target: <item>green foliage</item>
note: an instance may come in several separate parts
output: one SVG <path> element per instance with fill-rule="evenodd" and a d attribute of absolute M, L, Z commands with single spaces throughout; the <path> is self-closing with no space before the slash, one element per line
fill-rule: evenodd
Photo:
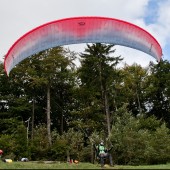
<path fill-rule="evenodd" d="M 153 115 L 149 117 L 143 116 L 141 116 L 139 120 L 139 128 L 141 129 L 145 129 L 150 131 L 150 132 L 154 131 L 161 126 L 161 120 L 157 119 L 155 119 L 157 118 Z"/>
<path fill-rule="evenodd" d="M 164 123 L 162 124 L 154 117 L 145 118 L 145 122 L 143 116 L 140 116 L 136 118 L 134 117 L 129 113 L 127 111 L 125 107 L 123 107 L 117 111 L 117 115 L 114 122 L 110 139 L 112 141 L 113 147 L 113 151 L 114 159 L 115 163 L 120 164 L 152 164 L 165 163 L 169 161 L 170 160 L 169 149 L 169 143 L 170 139 L 169 130 L 165 125 Z M 145 126 L 145 125 L 149 125 L 150 126 Z M 157 125 L 161 124 L 161 126 Z"/>
<path fill-rule="evenodd" d="M 77 71 L 80 82 L 80 87 L 78 90 L 78 100 L 81 101 L 77 112 L 73 112 L 78 114 L 84 122 L 89 122 L 88 126 L 93 130 L 97 129 L 99 131 L 103 129 L 106 131 L 110 131 L 110 109 L 112 101 L 113 95 L 109 91 L 114 91 L 116 82 L 118 78 L 118 73 L 115 68 L 120 61 L 122 60 L 120 56 L 118 57 L 113 56 L 115 50 L 111 49 L 115 46 L 114 45 L 97 43 L 91 45 L 87 44 L 87 47 L 84 52 L 80 54 L 81 60 L 81 66 Z"/>
<path fill-rule="evenodd" d="M 80 148 L 83 142 L 83 135 L 80 131 L 76 131 L 71 128 L 66 132 L 65 132 L 61 135 L 59 135 L 57 136 L 53 146 L 53 152 L 54 150 L 57 156 L 58 159 L 58 157 L 60 158 L 64 158 L 66 161 L 66 157 L 69 156 L 73 159 L 79 159 L 79 153 L 81 149 Z"/>
<path fill-rule="evenodd" d="M 91 153 L 92 155 L 91 151 L 92 152 L 91 148 L 92 149 L 91 147 L 93 146 L 89 145 L 86 147 L 82 147 L 81 151 L 79 151 L 78 160 L 81 162 L 91 162 L 92 158 Z"/>
<path fill-rule="evenodd" d="M 122 81 L 121 83 L 120 90 L 117 90 L 117 94 L 119 91 L 121 98 L 122 99 L 117 102 L 121 102 L 117 104 L 120 108 L 121 106 L 121 104 L 126 103 L 128 104 L 127 108 L 132 112 L 132 114 L 136 115 L 138 114 L 146 111 L 145 97 L 146 93 L 145 90 L 147 87 L 145 82 L 148 76 L 148 73 L 146 68 L 142 68 L 140 65 L 134 64 L 131 66 L 126 65 L 119 71 L 121 72 L 121 76 L 120 80 Z"/>
<path fill-rule="evenodd" d="M 4 135 L 0 135 L 0 146 L 4 153 L 3 154 L 3 158 L 10 158 L 8 157 L 12 155 L 12 157 L 9 157 L 13 159 L 16 157 L 12 154 L 15 150 L 16 143 L 15 140 L 11 135 L 3 134 Z"/>
<path fill-rule="evenodd" d="M 146 82 L 147 84 L 146 95 L 147 99 L 148 111 L 149 115 L 155 115 L 158 119 L 162 119 L 167 122 L 169 127 L 170 127 L 170 115 L 169 113 L 170 103 L 170 64 L 166 59 L 165 61 L 162 61 L 158 64 L 156 64 L 150 63 L 150 74 Z"/>
<path fill-rule="evenodd" d="M 1 119 L 0 124 L 1 134 L 7 134 L 11 135 L 15 133 L 16 130 L 18 125 L 22 123 L 21 122 L 15 118 L 4 118 L 6 119 Z"/>
<path fill-rule="evenodd" d="M 63 139 L 57 139 L 53 144 L 51 149 L 53 157 L 52 155 L 52 159 L 54 160 L 65 161 L 66 159 L 66 152 L 68 149 L 68 144 L 67 140 Z"/>
<path fill-rule="evenodd" d="M 14 132 L 15 145 L 15 149 L 14 154 L 16 155 L 16 159 L 19 159 L 23 157 L 27 157 L 29 156 L 27 150 L 28 152 L 27 141 L 28 143 L 27 138 L 27 132 L 26 127 L 22 124 L 20 125 L 18 125 L 15 134 Z"/>
<path fill-rule="evenodd" d="M 11 134 L 11 131 L 8 135 L 6 134 L 2 134 L 0 137 L 0 145 L 4 151 L 4 158 L 11 158 L 17 160 L 22 157 L 26 157 L 28 156 L 27 149 L 27 143 L 26 130 L 25 126 L 20 123 L 22 122 L 19 122 L 19 123 L 15 129 L 14 128 Z"/>
<path fill-rule="evenodd" d="M 48 139 L 47 134 L 47 130 L 44 124 L 41 124 L 35 128 L 34 134 L 34 138 L 31 142 L 30 150 L 31 154 L 31 159 L 34 160 L 40 160 L 47 159 L 47 156 L 50 148 L 49 147 Z"/>
<path fill-rule="evenodd" d="M 97 132 L 99 131 L 94 131 L 89 137 L 90 143 L 91 145 L 95 144 L 98 145 L 101 141 L 101 140 L 105 141 L 104 140 L 106 136 L 105 137 L 105 132 L 103 131 Z"/>
<path fill-rule="evenodd" d="M 148 164 L 152 164 L 167 163 L 170 159 L 170 154 L 169 156 L 170 149 L 169 145 L 170 139 L 169 130 L 165 125 L 165 123 L 156 129 L 156 130 L 152 135 L 150 139 L 146 141 L 146 148 L 144 154 L 144 155 L 146 159 L 146 163 Z"/>

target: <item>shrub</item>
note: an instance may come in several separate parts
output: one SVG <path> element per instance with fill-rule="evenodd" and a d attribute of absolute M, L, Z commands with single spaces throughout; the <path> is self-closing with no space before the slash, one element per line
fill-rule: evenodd
<path fill-rule="evenodd" d="M 125 108 L 121 108 L 116 114 L 112 128 L 110 139 L 113 145 L 113 153 L 114 160 L 116 164 L 128 164 L 132 165 L 145 164 L 152 164 L 165 163 L 169 161 L 170 159 L 170 146 L 169 148 L 170 139 L 169 130 L 164 123 L 162 123 L 154 117 L 145 118 L 143 116 L 140 116 L 136 118 L 129 113 L 127 111 Z M 145 123 L 144 119 L 147 121 Z"/>
<path fill-rule="evenodd" d="M 2 157 L 5 159 L 6 158 L 15 159 L 15 155 L 12 153 L 16 150 L 15 149 L 16 144 L 14 138 L 10 135 L 1 135 L 0 138 L 0 146 L 3 151 L 4 152 Z"/>
<path fill-rule="evenodd" d="M 38 126 L 35 129 L 34 134 L 34 138 L 31 143 L 30 149 L 31 153 L 31 159 L 34 160 L 44 160 L 49 159 L 47 155 L 48 155 L 50 149 L 49 147 L 47 135 L 47 130 L 44 124 L 42 124 Z"/>

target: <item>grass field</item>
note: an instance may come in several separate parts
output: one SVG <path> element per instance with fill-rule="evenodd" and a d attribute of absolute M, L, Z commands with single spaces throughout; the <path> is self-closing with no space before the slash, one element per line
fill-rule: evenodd
<path fill-rule="evenodd" d="M 100 165 L 98 164 L 85 163 L 73 164 L 66 163 L 54 162 L 53 163 L 49 162 L 17 162 L 7 163 L 0 161 L 0 169 L 101 169 Z M 159 165 L 141 166 L 126 166 L 116 165 L 113 167 L 108 166 L 110 165 L 106 165 L 105 164 L 104 169 L 170 169 L 170 164 L 162 164 L 164 165 Z"/>

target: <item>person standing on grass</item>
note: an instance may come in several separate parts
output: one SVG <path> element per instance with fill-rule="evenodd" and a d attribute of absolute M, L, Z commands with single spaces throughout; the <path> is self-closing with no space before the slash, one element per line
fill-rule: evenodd
<path fill-rule="evenodd" d="M 104 143 L 102 140 L 99 145 L 96 147 L 97 155 L 99 157 L 101 166 L 103 167 L 104 165 L 104 160 L 107 158 L 109 158 L 110 164 L 112 167 L 113 165 L 112 155 L 109 153 L 113 147 L 110 147 L 112 148 L 108 150 L 104 145 Z"/>

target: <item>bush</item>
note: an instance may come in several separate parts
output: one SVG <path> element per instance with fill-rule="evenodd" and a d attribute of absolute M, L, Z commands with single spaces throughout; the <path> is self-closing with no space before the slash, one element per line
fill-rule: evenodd
<path fill-rule="evenodd" d="M 146 163 L 149 164 L 158 164 L 167 163 L 170 159 L 170 148 L 169 144 L 170 142 L 169 129 L 164 125 L 166 124 L 162 124 L 159 128 L 158 127 L 154 133 L 152 133 L 150 140 L 146 141 L 147 144 L 144 153 L 144 155 L 146 159 Z"/>
<path fill-rule="evenodd" d="M 86 146 L 88 147 L 83 147 L 81 151 L 80 153 L 79 151 L 79 161 L 84 162 L 91 162 L 91 145 Z"/>
<path fill-rule="evenodd" d="M 52 159 L 55 160 L 62 161 L 66 161 L 66 154 L 68 147 L 67 140 L 61 139 L 57 139 L 59 140 L 56 140 L 54 144 L 53 144 L 51 149 L 52 153 Z"/>
<path fill-rule="evenodd" d="M 27 131 L 25 126 L 21 124 L 22 125 L 18 125 L 15 134 L 14 132 L 15 145 L 15 149 L 14 153 L 16 156 L 16 158 L 17 160 L 22 158 L 23 157 L 28 157 L 29 154 L 28 151 L 27 141 L 28 143 L 27 136 Z"/>
<path fill-rule="evenodd" d="M 35 128 L 34 134 L 34 138 L 31 143 L 30 149 L 31 153 L 31 159 L 34 160 L 44 160 L 49 159 L 48 155 L 50 151 L 50 148 L 48 142 L 47 134 L 47 130 L 44 124 L 40 125 Z"/>
<path fill-rule="evenodd" d="M 14 138 L 10 135 L 1 135 L 0 138 L 0 146 L 3 151 L 4 152 L 2 157 L 4 158 L 4 159 L 8 157 L 8 158 L 13 159 L 15 159 L 16 156 L 12 153 L 14 152 L 16 148 L 15 149 L 16 144 Z"/>
<path fill-rule="evenodd" d="M 136 118 L 131 115 L 131 113 L 128 113 L 126 109 L 121 108 L 117 113 L 114 120 L 115 120 L 113 125 L 112 128 L 110 139 L 113 145 L 113 153 L 114 160 L 116 164 L 128 164 L 132 165 L 147 164 L 152 164 L 165 163 L 169 161 L 170 159 L 170 146 L 169 148 L 170 139 L 169 130 L 163 122 L 162 125 L 160 121 L 159 121 L 154 117 L 145 118 L 141 116 Z M 148 126 L 144 126 L 142 123 L 146 124 L 147 123 Z M 144 118 L 146 121 L 145 123 Z"/>

